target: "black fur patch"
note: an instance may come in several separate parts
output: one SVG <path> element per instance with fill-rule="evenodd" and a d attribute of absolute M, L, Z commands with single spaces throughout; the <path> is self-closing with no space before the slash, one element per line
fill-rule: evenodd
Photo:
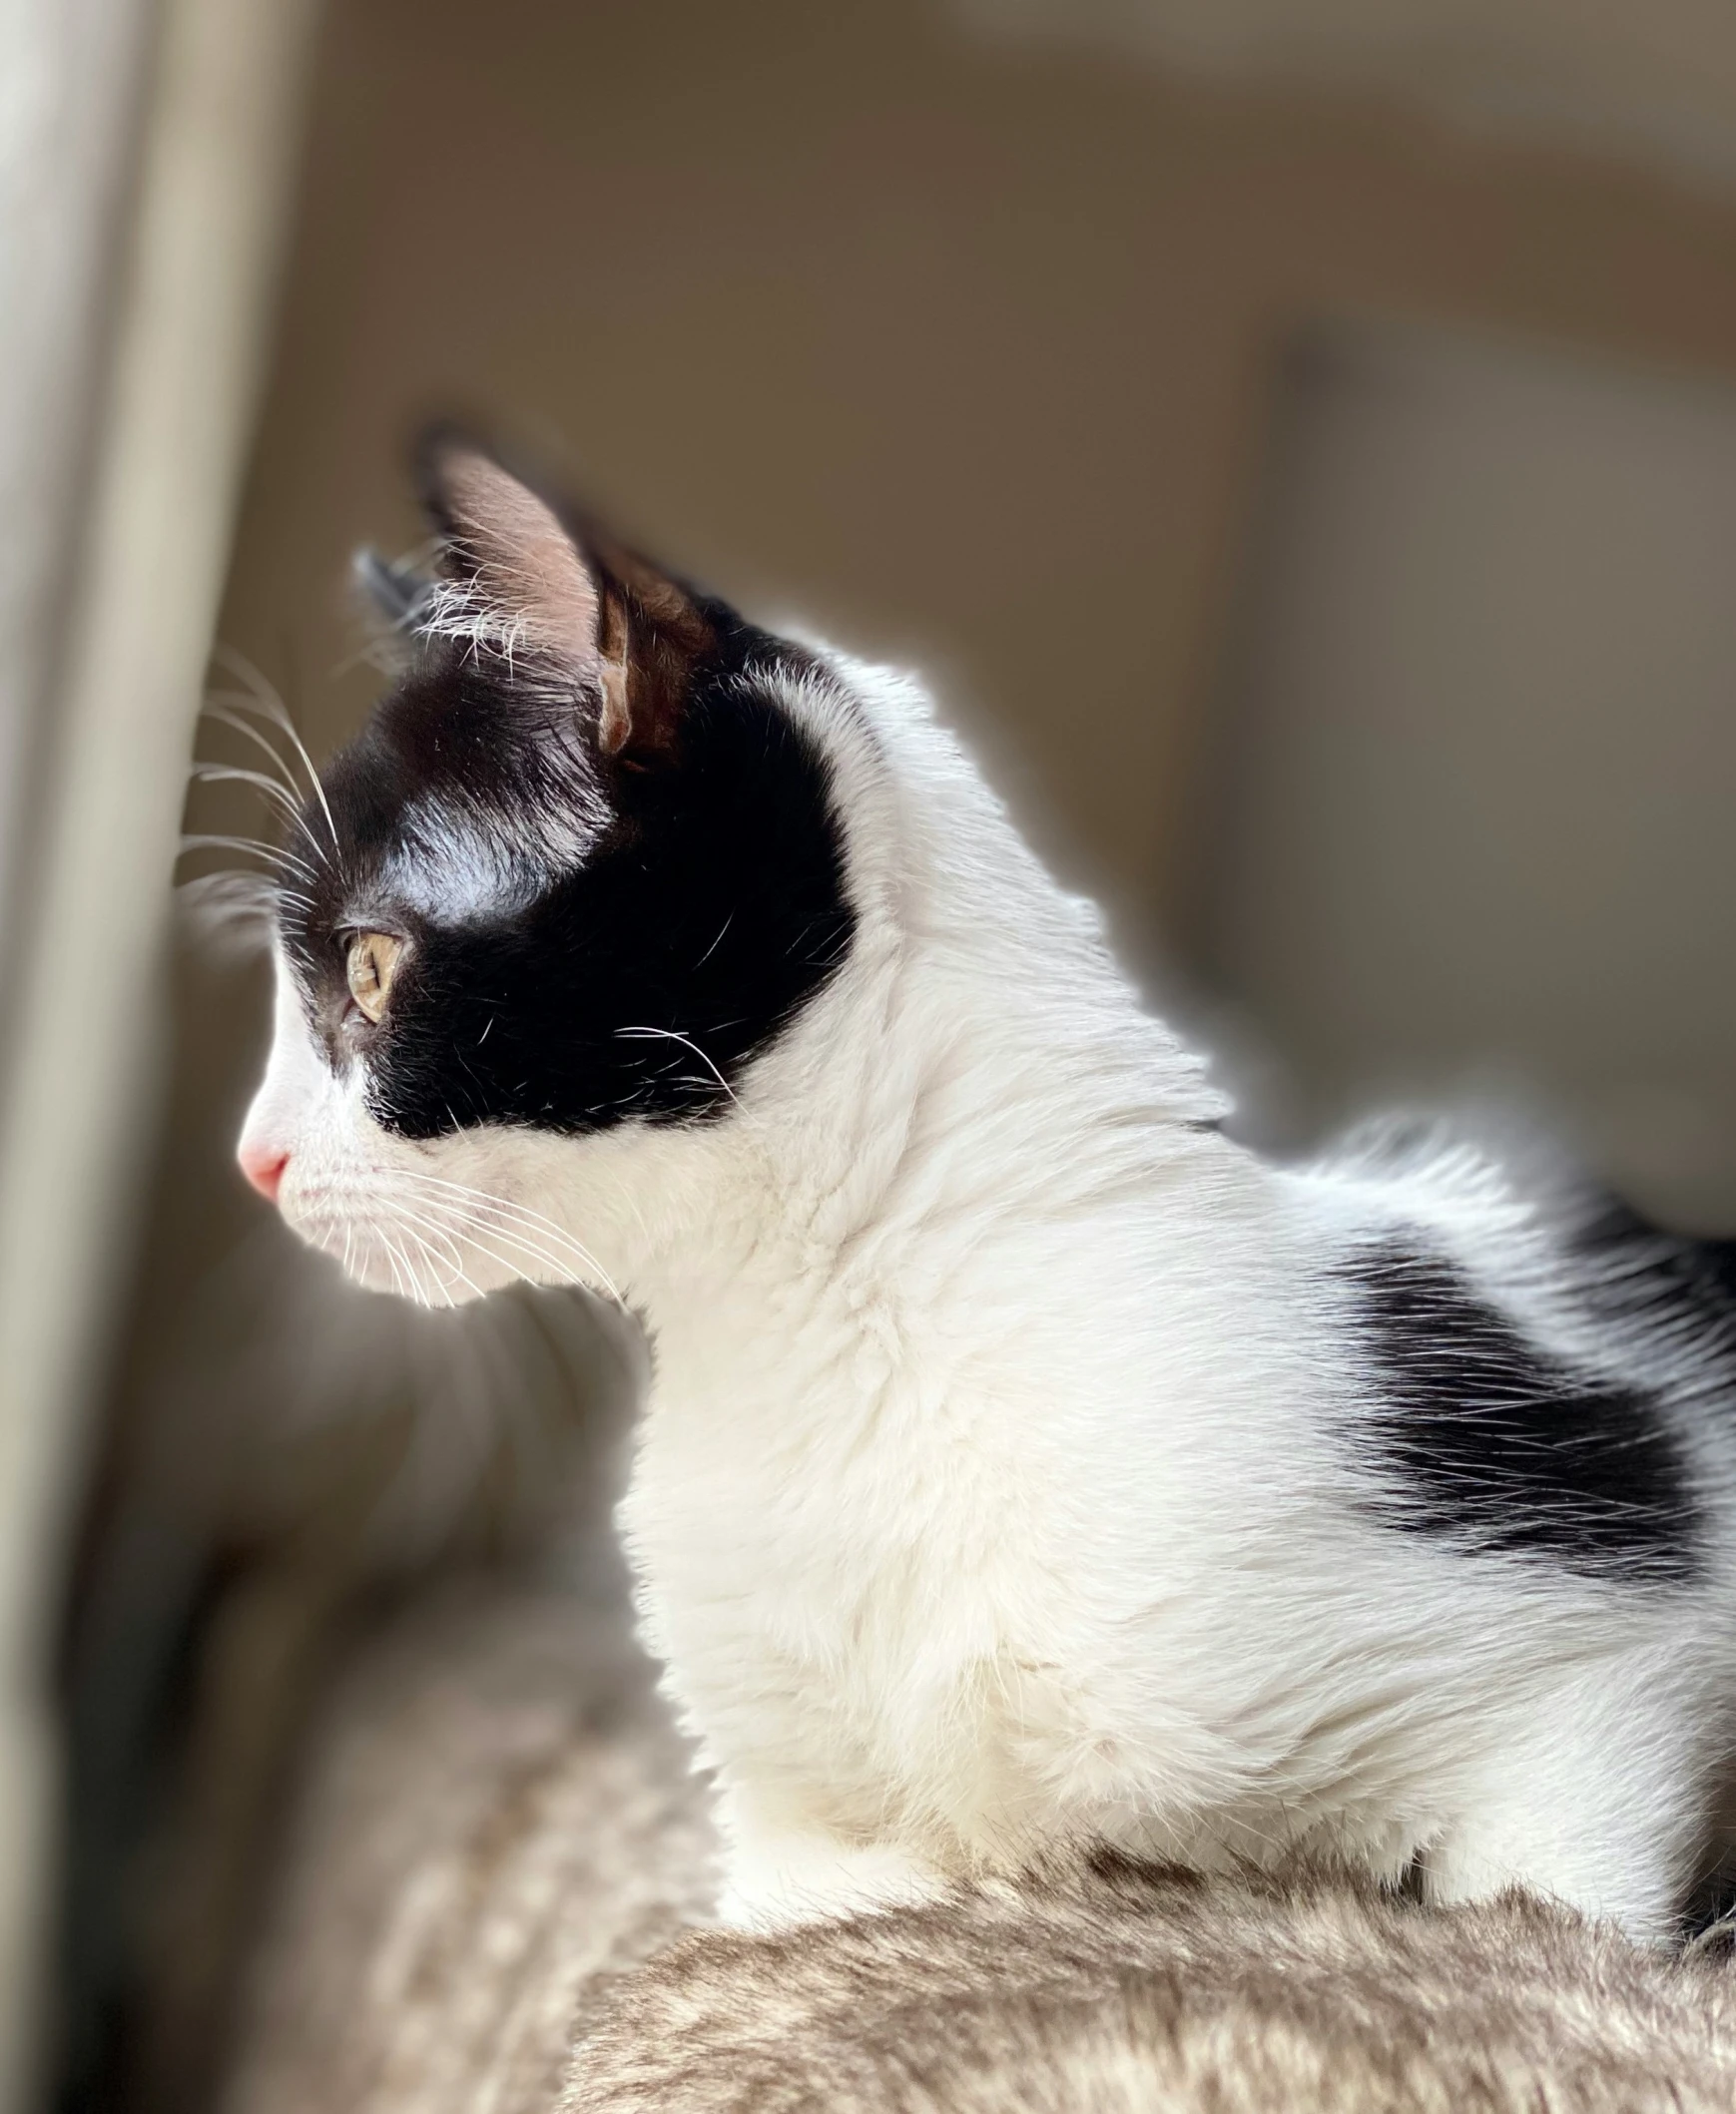
<path fill-rule="evenodd" d="M 425 1138 L 492 1121 L 578 1134 L 631 1120 L 704 1120 L 726 1112 L 737 1077 L 841 966 L 855 930 L 825 767 L 788 713 L 756 682 L 802 657 L 714 602 L 705 606 L 717 640 L 686 695 L 679 754 L 651 770 L 598 757 L 580 703 L 538 691 L 534 672 L 452 646 L 432 646 L 325 776 L 338 852 L 282 905 L 280 931 L 333 1065 L 366 1061 L 377 1120 L 405 1137 Z M 511 849 L 528 880 L 494 906 L 442 906 L 400 878 L 429 807 L 472 819 Z M 359 926 L 394 932 L 407 941 L 384 1021 L 371 1027 L 350 1006 L 343 969 L 348 934 Z M 585 849 L 566 860 L 539 849 L 566 822 Z M 321 809 L 306 808 L 308 831 L 329 836 Z"/>
<path fill-rule="evenodd" d="M 1669 1582 L 1689 1582 L 1700 1570 L 1701 1523 L 1686 1463 L 1656 1403 L 1645 1395 L 1574 1371 L 1528 1344 L 1511 1321 L 1481 1301 L 1460 1271 L 1446 1261 L 1386 1242 L 1347 1267 L 1359 1322 L 1381 1377 L 1381 1404 L 1367 1428 L 1389 1494 L 1376 1501 L 1382 1520 L 1399 1529 L 1449 1538 L 1475 1550 L 1545 1560 L 1585 1576 L 1636 1575 Z"/>

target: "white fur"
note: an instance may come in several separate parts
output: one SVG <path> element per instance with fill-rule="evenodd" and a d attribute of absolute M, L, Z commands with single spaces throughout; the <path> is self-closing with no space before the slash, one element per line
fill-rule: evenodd
<path fill-rule="evenodd" d="M 715 1124 L 621 1128 L 579 1141 L 502 1128 L 415 1146 L 385 1135 L 312 1050 L 286 977 L 273 1060 L 248 1130 L 293 1154 L 282 1201 L 290 1220 L 373 1282 L 449 1299 L 520 1273 L 618 1287 L 650 1327 L 656 1370 L 622 1522 L 639 1578 L 645 1634 L 721 1782 L 735 1917 L 763 1922 L 920 1894 L 952 1872 L 1009 1868 L 1054 1839 L 1087 1834 L 1208 1864 L 1311 1848 L 1397 1877 L 1419 1856 L 1430 1893 L 1454 1900 L 1518 1879 L 1658 1935 L 1681 1885 L 1736 1672 L 1730 1567 L 1692 1589 L 1593 1582 L 1391 1532 L 1359 1509 L 1343 1434 L 1362 1409 L 1357 1359 L 1325 1266 L 1384 1225 L 1424 1222 L 1475 1275 L 1496 1272 L 1544 1339 L 1581 1349 L 1553 1310 L 1532 1212 L 1492 1163 L 1457 1145 L 1280 1172 L 1205 1127 L 1223 1108 L 1200 1063 L 1143 1011 L 1104 948 L 1095 911 L 1051 883 L 911 682 L 833 657 L 831 678 L 788 691 L 834 768 L 859 930 L 845 969 L 738 1085 L 738 1104 Z M 1723 1466 L 1703 1460 L 1725 1548 L 1736 1542 Z"/>

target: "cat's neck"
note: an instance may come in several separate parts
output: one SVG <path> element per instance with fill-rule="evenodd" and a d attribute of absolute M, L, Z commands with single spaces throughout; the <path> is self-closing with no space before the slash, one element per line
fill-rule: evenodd
<path fill-rule="evenodd" d="M 1050 1213 L 1088 1216 L 1092 1195 L 1136 1185 L 1197 1157 L 1204 1130 L 1224 1108 L 1198 1060 L 1145 1011 L 1105 948 L 1094 908 L 1063 892 L 1035 859 L 952 742 L 906 694 L 891 694 L 862 747 L 835 759 L 852 824 L 851 864 L 859 916 L 848 962 L 799 1022 L 745 1073 L 736 1103 L 714 1122 L 691 1127 L 652 1125 L 574 1144 L 557 1198 L 544 1201 L 666 1345 L 716 1327 L 722 1311 L 750 1328 L 789 1331 L 812 1303 L 918 1267 L 921 1256 L 962 1238 L 980 1246 L 1021 1236 Z"/>
<path fill-rule="evenodd" d="M 646 1319 L 664 1363 L 714 1364 L 730 1341 L 756 1362 L 797 1337 L 824 1311 L 833 1329 L 885 1312 L 888 1288 L 944 1278 L 949 1252 L 963 1243 L 983 1262 L 998 1244 L 1030 1248 L 1033 1230 L 1053 1219 L 1059 1239 L 1077 1241 L 1103 1198 L 1159 1189 L 1231 1149 L 1207 1131 L 1166 1064 L 1174 1045 L 1125 995 L 1120 1019 L 1089 1022 L 1007 984 L 1003 967 L 974 965 L 925 945 L 856 966 L 832 1008 L 744 1080 L 739 1105 L 710 1126 L 645 1130 L 576 1145 L 558 1206 L 560 1222 L 592 1251 L 612 1287 Z M 938 1321 L 941 1303 L 922 1299 L 922 1309 Z"/>

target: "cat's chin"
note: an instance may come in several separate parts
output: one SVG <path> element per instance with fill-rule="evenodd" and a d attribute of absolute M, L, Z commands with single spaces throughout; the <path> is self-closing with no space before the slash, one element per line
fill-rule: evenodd
<path fill-rule="evenodd" d="M 401 1242 L 385 1242 L 365 1229 L 324 1220 L 298 1220 L 286 1213 L 286 1219 L 300 1239 L 332 1262 L 352 1286 L 367 1293 L 399 1299 L 425 1308 L 444 1309 L 467 1305 L 518 1279 L 487 1260 L 421 1251 Z"/>
<path fill-rule="evenodd" d="M 437 1310 L 470 1305 L 498 1287 L 433 1271 L 425 1265 L 412 1274 L 402 1262 L 383 1255 L 344 1258 L 331 1256 L 348 1282 L 364 1293 L 406 1301 L 414 1305 Z"/>

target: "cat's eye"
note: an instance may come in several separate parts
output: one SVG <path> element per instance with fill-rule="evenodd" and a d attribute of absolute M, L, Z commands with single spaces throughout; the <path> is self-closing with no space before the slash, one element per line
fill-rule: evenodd
<path fill-rule="evenodd" d="M 346 973 L 349 992 L 358 1009 L 369 1022 L 377 1023 L 383 1015 L 403 943 L 398 939 L 382 932 L 365 931 L 353 934 L 349 939 L 346 955 Z"/>

